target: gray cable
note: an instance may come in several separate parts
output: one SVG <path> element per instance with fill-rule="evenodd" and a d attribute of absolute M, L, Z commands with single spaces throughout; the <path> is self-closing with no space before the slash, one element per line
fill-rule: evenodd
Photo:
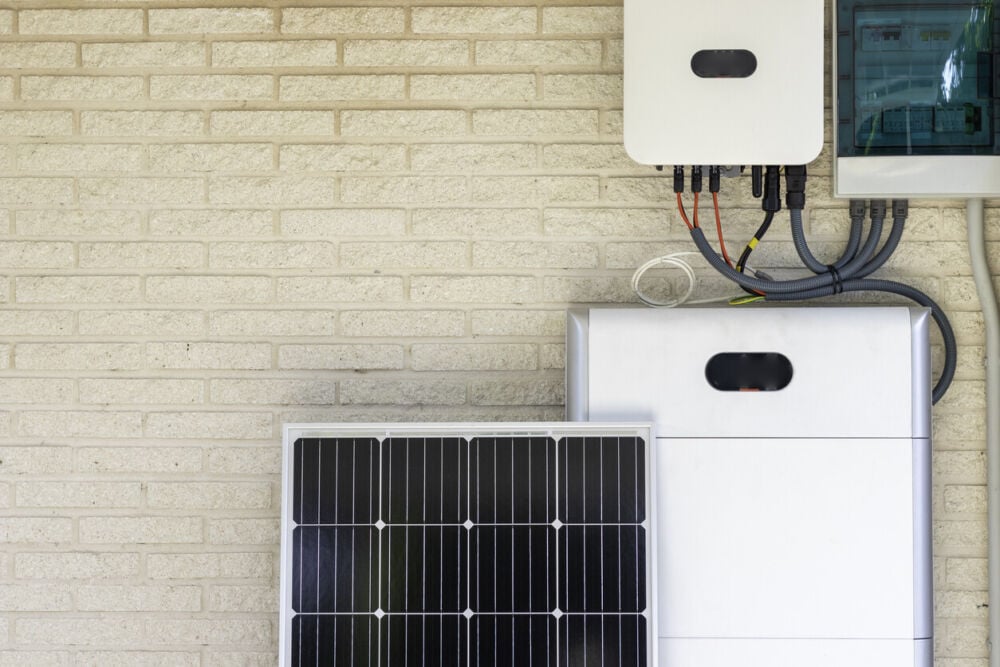
<path fill-rule="evenodd" d="M 906 220 L 906 217 L 894 217 L 890 234 L 884 246 L 879 252 L 855 277 L 861 278 L 869 275 L 885 264 L 898 246 L 903 234 Z"/>
<path fill-rule="evenodd" d="M 803 228 L 802 215 L 802 209 L 790 209 L 792 238 L 797 252 L 804 265 L 815 274 L 829 273 L 829 267 L 818 260 L 811 251 L 806 240 Z M 839 271 L 856 257 L 860 243 L 863 226 L 863 216 L 852 216 L 849 240 L 844 252 L 840 259 L 833 263 L 833 267 Z"/>
<path fill-rule="evenodd" d="M 834 267 L 839 270 L 856 256 L 861 242 L 861 237 L 863 229 L 864 215 L 859 216 L 851 216 L 851 226 L 849 238 L 845 251 L 841 259 L 834 263 Z"/>
<path fill-rule="evenodd" d="M 969 199 L 967 203 L 967 220 L 970 254 L 974 278 L 984 317 L 986 334 L 986 424 L 988 515 L 988 580 L 990 667 L 1000 667 L 1000 530 L 998 526 L 1000 522 L 1000 413 L 996 406 L 1000 396 L 1000 312 L 987 258 L 984 235 L 983 204 L 982 199 Z"/>

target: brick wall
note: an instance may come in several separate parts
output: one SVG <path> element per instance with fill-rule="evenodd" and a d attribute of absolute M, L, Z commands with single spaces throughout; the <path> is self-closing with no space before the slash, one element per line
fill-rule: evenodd
<path fill-rule="evenodd" d="M 0 345 L 0 665 L 272 665 L 275 653 L 280 427 L 286 421 L 559 419 L 563 412 L 564 309 L 570 304 L 633 301 L 628 284 L 633 267 L 658 253 L 692 249 L 673 211 L 669 180 L 628 160 L 621 147 L 621 2 L 546 0 L 530 3 L 393 0 L 304 6 L 302 2 L 24 1 L 0 4 Z M 922 202 L 914 209 L 905 242 L 885 272 L 920 285 L 949 309 L 961 344 L 958 380 L 935 414 L 935 539 L 939 667 L 986 665 L 983 333 L 963 240 L 963 211 L 953 202 Z M 819 250 L 832 254 L 847 236 L 845 203 L 831 200 L 829 150 L 813 166 L 807 226 Z M 726 181 L 723 192 L 727 235 L 737 251 L 761 219 L 745 183 Z M 796 266 L 786 224 L 778 224 L 758 253 L 762 266 Z M 989 209 L 991 252 L 998 253 L 1000 215 Z M 703 291 L 726 295 L 722 282 L 708 275 Z"/>

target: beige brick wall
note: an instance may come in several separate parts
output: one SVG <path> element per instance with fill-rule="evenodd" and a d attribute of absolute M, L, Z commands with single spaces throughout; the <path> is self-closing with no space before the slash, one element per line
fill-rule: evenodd
<path fill-rule="evenodd" d="M 692 249 L 673 210 L 668 179 L 630 161 L 621 147 L 621 1 L 375 0 L 354 2 L 191 0 L 21 0 L 0 5 L 0 333 L 0 665 L 272 665 L 275 659 L 280 426 L 287 421 L 560 419 L 563 413 L 564 311 L 569 304 L 634 301 L 627 284 L 634 266 L 658 253 Z M 986 646 L 983 330 L 964 246 L 962 211 L 956 202 L 920 202 L 900 252 L 883 273 L 912 280 L 949 308 L 961 346 L 958 380 L 935 414 L 934 488 L 938 666 L 985 666 Z M 846 236 L 845 204 L 830 199 L 830 150 L 811 167 L 809 230 L 819 249 L 833 253 Z M 722 195 L 731 248 L 747 238 L 761 217 L 744 183 L 726 181 Z M 786 225 L 778 224 L 758 254 L 769 267 L 796 265 Z M 990 251 L 1000 255 L 1000 214 L 990 209 Z M 709 275 L 704 290 L 726 294 L 723 283 Z"/>

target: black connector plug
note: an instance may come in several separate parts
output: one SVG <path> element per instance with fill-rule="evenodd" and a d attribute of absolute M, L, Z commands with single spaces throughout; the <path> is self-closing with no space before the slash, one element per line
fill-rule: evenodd
<path fill-rule="evenodd" d="M 892 205 L 892 214 L 894 219 L 905 219 L 908 215 L 908 199 L 902 199 L 900 200 L 893 200 Z"/>
<path fill-rule="evenodd" d="M 691 173 L 691 189 L 692 193 L 698 193 L 702 192 L 703 186 L 703 181 L 702 166 L 693 166 Z"/>
<path fill-rule="evenodd" d="M 754 198 L 760 198 L 763 194 L 763 168 L 758 165 L 751 166 L 751 176 L 752 194 Z"/>
<path fill-rule="evenodd" d="M 852 219 L 865 217 L 866 209 L 866 204 L 865 200 L 859 199 L 851 199 L 849 206 L 849 214 Z"/>
<path fill-rule="evenodd" d="M 764 178 L 764 188 L 762 206 L 762 210 L 768 212 L 775 213 L 781 210 L 780 170 L 778 166 L 767 166 Z"/>
<path fill-rule="evenodd" d="M 709 166 L 709 192 L 714 194 L 719 192 L 721 187 L 721 166 Z"/>
<path fill-rule="evenodd" d="M 684 166 L 675 166 L 673 170 L 673 191 L 677 194 L 683 194 L 684 192 L 685 179 Z"/>
<path fill-rule="evenodd" d="M 879 199 L 879 200 L 870 200 L 870 217 L 873 219 L 885 219 L 887 208 L 886 200 Z"/>
<path fill-rule="evenodd" d="M 789 209 L 800 210 L 805 208 L 805 196 L 807 176 L 807 168 L 803 165 L 798 166 L 785 166 L 786 200 L 786 204 Z"/>

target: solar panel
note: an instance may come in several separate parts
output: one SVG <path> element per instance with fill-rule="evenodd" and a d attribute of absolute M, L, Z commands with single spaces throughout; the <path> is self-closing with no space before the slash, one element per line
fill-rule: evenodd
<path fill-rule="evenodd" d="M 646 666 L 650 655 L 649 537 L 648 428 L 571 424 L 465 425 L 295 425 L 286 427 L 282 552 L 281 662 L 282 666 L 323 665 L 379 667 L 439 666 L 476 667 L 523 665 L 529 667 Z"/>

